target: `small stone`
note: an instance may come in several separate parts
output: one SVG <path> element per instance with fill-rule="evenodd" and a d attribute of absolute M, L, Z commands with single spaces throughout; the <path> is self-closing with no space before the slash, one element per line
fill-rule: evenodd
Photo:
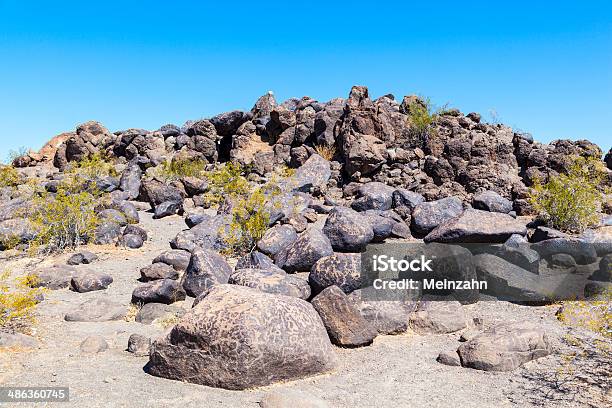
<path fill-rule="evenodd" d="M 438 356 L 436 360 L 440 363 L 445 365 L 452 366 L 461 366 L 461 363 L 459 355 L 456 351 L 442 351 Z"/>
<path fill-rule="evenodd" d="M 178 272 L 171 266 L 167 264 L 163 263 L 155 263 L 151 265 L 140 269 L 141 278 L 140 281 L 145 282 L 162 279 L 171 279 L 176 280 L 179 276 Z"/>
<path fill-rule="evenodd" d="M 83 353 L 94 354 L 100 353 L 105 351 L 109 348 L 108 344 L 105 339 L 101 336 L 94 335 L 86 338 L 80 345 L 80 349 Z"/>
<path fill-rule="evenodd" d="M 80 273 L 73 277 L 71 281 L 71 285 L 72 289 L 76 292 L 82 293 L 101 290 L 107 289 L 109 285 L 113 282 L 113 278 L 108 274 L 102 272 L 98 272 L 88 271 L 89 272 Z"/>
<path fill-rule="evenodd" d="M 151 339 L 147 337 L 143 336 L 139 334 L 132 334 L 128 340 L 128 349 L 127 347 L 128 352 L 132 353 L 137 356 L 148 356 L 149 354 L 151 343 Z"/>
<path fill-rule="evenodd" d="M 90 264 L 99 258 L 97 255 L 91 252 L 87 251 L 83 251 L 73 255 L 68 259 L 67 264 L 70 265 Z"/>

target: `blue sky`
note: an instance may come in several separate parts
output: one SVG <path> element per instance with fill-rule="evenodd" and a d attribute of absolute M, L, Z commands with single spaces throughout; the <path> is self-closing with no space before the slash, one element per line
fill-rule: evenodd
<path fill-rule="evenodd" d="M 396 2 L 293 2 L 120 1 L 108 0 L 103 2 L 0 0 L 0 156 L 22 146 L 37 148 L 58 132 L 73 130 L 78 123 L 98 119 L 112 131 L 132 127 L 155 129 L 168 122 L 177 124 L 229 110 L 251 108 L 257 97 L 272 89 L 279 100 L 307 95 L 323 101 L 340 96 L 345 98 L 353 84 L 367 85 L 373 98 L 391 92 L 398 97 L 414 93 L 425 95 L 438 105 L 447 103 L 465 112 L 478 111 L 486 117 L 492 109 L 503 122 L 532 133 L 536 139 L 544 142 L 559 138 L 590 139 L 608 151 L 612 144 L 612 2 L 603 1 L 577 2 L 408 1 Z"/>

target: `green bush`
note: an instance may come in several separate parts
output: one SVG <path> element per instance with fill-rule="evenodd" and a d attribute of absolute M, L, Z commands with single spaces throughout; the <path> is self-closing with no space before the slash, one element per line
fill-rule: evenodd
<path fill-rule="evenodd" d="M 207 163 L 205 160 L 197 159 L 190 160 L 186 159 L 179 160 L 173 159 L 164 162 L 156 175 L 158 177 L 166 182 L 179 180 L 184 177 L 195 177 L 200 178 L 204 176 Z"/>
<path fill-rule="evenodd" d="M 0 328 L 13 330 L 21 328 L 27 324 L 32 322 L 34 318 L 34 310 L 37 304 L 37 297 L 44 289 L 31 287 L 35 285 L 31 276 L 22 277 L 15 279 L 10 279 L 9 272 L 0 273 Z"/>
<path fill-rule="evenodd" d="M 230 226 L 228 231 L 224 231 L 222 235 L 224 240 L 229 247 L 225 252 L 231 254 L 242 254 L 247 253 L 253 250 L 258 241 L 262 238 L 269 226 L 270 218 L 270 207 L 268 204 L 271 194 L 265 192 L 265 187 L 260 187 L 251 193 L 235 198 L 234 205 L 232 210 Z"/>
<path fill-rule="evenodd" d="M 434 123 L 437 115 L 433 110 L 433 106 L 428 98 L 420 98 L 410 105 L 408 111 L 408 117 L 409 131 L 412 144 L 418 147 L 423 147 L 429 137 L 433 131 L 432 126 Z"/>
<path fill-rule="evenodd" d="M 19 185 L 21 181 L 21 177 L 17 171 L 13 166 L 9 165 L 0 165 L 0 188 L 9 187 L 15 187 Z"/>
<path fill-rule="evenodd" d="M 543 185 L 540 180 L 535 180 L 533 188 L 529 198 L 531 204 L 540 217 L 553 227 L 565 231 L 579 233 L 590 226 L 595 225 L 599 222 L 598 212 L 603 201 L 603 193 L 599 189 L 605 173 L 601 161 L 593 157 L 575 157 L 568 173 L 552 177 Z"/>
<path fill-rule="evenodd" d="M 251 192 L 251 187 L 248 181 L 243 175 L 244 169 L 238 164 L 228 162 L 205 174 L 205 178 L 209 181 L 209 191 L 205 194 L 204 199 L 209 205 L 213 205 L 221 203 L 227 197 L 234 199 L 247 196 Z"/>
<path fill-rule="evenodd" d="M 100 153 L 95 153 L 84 158 L 79 161 L 71 162 L 66 172 L 67 175 L 77 175 L 85 178 L 92 179 L 109 176 L 116 176 L 118 175 L 112 161 Z"/>
<path fill-rule="evenodd" d="M 34 199 L 29 217 L 30 220 L 39 232 L 38 236 L 32 244 L 33 248 L 43 247 L 55 250 L 60 250 L 77 247 L 88 242 L 93 236 L 99 220 L 95 210 L 98 201 L 96 195 L 86 191 L 76 192 L 70 191 L 61 187 L 56 194 L 44 193 Z"/>

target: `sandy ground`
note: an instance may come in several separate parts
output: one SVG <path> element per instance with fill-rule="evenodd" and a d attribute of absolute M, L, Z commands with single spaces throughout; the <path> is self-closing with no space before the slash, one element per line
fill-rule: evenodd
<path fill-rule="evenodd" d="M 71 402 L 47 406 L 99 407 L 257 407 L 263 395 L 272 391 L 297 390 L 323 399 L 332 407 L 486 407 L 535 406 L 528 400 L 530 384 L 523 379 L 523 372 L 540 367 L 556 369 L 556 357 L 550 356 L 528 364 L 512 373 L 493 373 L 443 365 L 435 362 L 439 351 L 457 349 L 460 334 L 420 336 L 412 333 L 395 336 L 379 336 L 371 347 L 350 350 L 336 349 L 341 361 L 334 373 L 248 391 L 230 391 L 156 378 L 142 371 L 148 358 L 134 356 L 126 351 L 128 337 L 134 332 L 154 337 L 164 332 L 162 327 L 125 321 L 94 323 L 64 322 L 63 315 L 87 299 L 105 296 L 128 306 L 133 288 L 138 284 L 139 270 L 163 250 L 169 249 L 168 241 L 185 227 L 181 217 L 172 217 L 153 221 L 150 214 L 141 212 L 141 226 L 148 230 L 150 239 L 141 250 L 119 250 L 112 248 L 88 248 L 99 254 L 100 260 L 86 267 L 103 271 L 112 275 L 115 281 L 107 290 L 82 294 L 64 290 L 49 292 L 40 307 L 35 335 L 40 341 L 40 348 L 30 351 L 0 352 L 0 386 L 69 386 Z M 554 316 L 557 307 L 527 307 L 499 302 L 482 302 L 466 307 L 471 317 L 481 317 L 486 327 L 508 321 L 537 320 L 553 334 L 560 336 L 565 330 Z M 79 349 L 80 343 L 90 334 L 103 335 L 111 349 L 96 355 L 83 354 Z M 5 267 L 23 268 L 24 261 L 3 262 Z M 46 260 L 46 264 L 65 261 L 68 254 L 57 258 Z M 45 406 L 45 404 L 20 404 L 19 406 Z M 550 403 L 556 407 L 577 405 Z"/>

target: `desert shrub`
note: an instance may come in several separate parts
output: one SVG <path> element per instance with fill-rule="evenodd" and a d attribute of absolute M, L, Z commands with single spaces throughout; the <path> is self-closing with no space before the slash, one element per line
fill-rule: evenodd
<path fill-rule="evenodd" d="M 34 286 L 33 278 L 29 275 L 11 280 L 9 272 L 0 273 L 0 328 L 15 330 L 21 328 L 34 320 L 34 310 L 37 304 L 37 297 L 44 289 L 31 287 Z"/>
<path fill-rule="evenodd" d="M 326 160 L 331 161 L 335 157 L 336 153 L 336 147 L 333 145 L 323 144 L 319 144 L 321 145 L 315 145 L 315 150 L 320 156 Z"/>
<path fill-rule="evenodd" d="M 244 169 L 238 164 L 228 162 L 224 165 L 218 167 L 211 171 L 207 172 L 204 176 L 209 181 L 209 191 L 205 194 L 204 198 L 208 205 L 220 204 L 227 197 L 233 199 L 246 196 L 251 190 L 250 184 L 244 175 Z"/>
<path fill-rule="evenodd" d="M 418 102 L 413 103 L 409 106 L 408 115 L 408 121 L 410 138 L 413 145 L 419 147 L 423 147 L 429 137 L 433 132 L 432 125 L 434 124 L 437 114 L 434 112 L 432 104 L 428 98 L 420 98 Z"/>
<path fill-rule="evenodd" d="M 116 170 L 111 160 L 100 153 L 94 153 L 78 161 L 71 162 L 66 172 L 67 175 L 77 175 L 85 178 L 92 179 L 109 176 L 117 176 Z"/>
<path fill-rule="evenodd" d="M 166 182 L 178 180 L 183 177 L 196 177 L 200 178 L 204 176 L 207 163 L 205 160 L 197 159 L 189 160 L 191 159 L 174 159 L 165 161 L 161 165 L 158 174 L 155 175 Z"/>
<path fill-rule="evenodd" d="M 612 352 L 612 304 L 609 290 L 596 300 L 566 301 L 557 314 L 558 319 L 566 325 L 567 331 L 560 339 L 558 352 L 553 358 L 553 366 L 534 370 L 527 370 L 522 374 L 528 381 L 527 394 L 536 405 L 552 404 L 574 406 L 589 406 L 593 407 L 608 406 L 610 390 L 612 386 L 612 378 L 609 374 L 612 367 L 610 356 Z"/>
<path fill-rule="evenodd" d="M 75 248 L 89 241 L 93 236 L 99 220 L 95 210 L 97 202 L 96 195 L 86 191 L 74 192 L 62 188 L 55 194 L 44 193 L 34 199 L 29 219 L 39 231 L 38 237 L 32 243 L 33 248 L 43 247 L 48 249 L 59 250 L 70 248 Z"/>
<path fill-rule="evenodd" d="M 550 177 L 544 185 L 536 178 L 529 200 L 531 204 L 540 217 L 553 227 L 564 231 L 575 232 L 581 232 L 588 227 L 597 224 L 599 220 L 597 213 L 601 207 L 604 194 L 598 189 L 605 175 L 603 165 L 596 157 L 575 157 L 567 174 L 562 174 Z"/>
<path fill-rule="evenodd" d="M 9 187 L 15 187 L 19 185 L 21 180 L 20 175 L 14 167 L 10 165 L 0 165 L 0 188 Z"/>
<path fill-rule="evenodd" d="M 263 186 L 256 189 L 251 193 L 235 198 L 234 206 L 232 210 L 230 226 L 228 230 L 223 232 L 223 238 L 229 248 L 224 252 L 230 254 L 240 254 L 247 253 L 253 250 L 268 228 L 271 214 L 269 210 L 273 207 L 268 204 L 274 193 L 266 190 L 267 186 Z"/>

